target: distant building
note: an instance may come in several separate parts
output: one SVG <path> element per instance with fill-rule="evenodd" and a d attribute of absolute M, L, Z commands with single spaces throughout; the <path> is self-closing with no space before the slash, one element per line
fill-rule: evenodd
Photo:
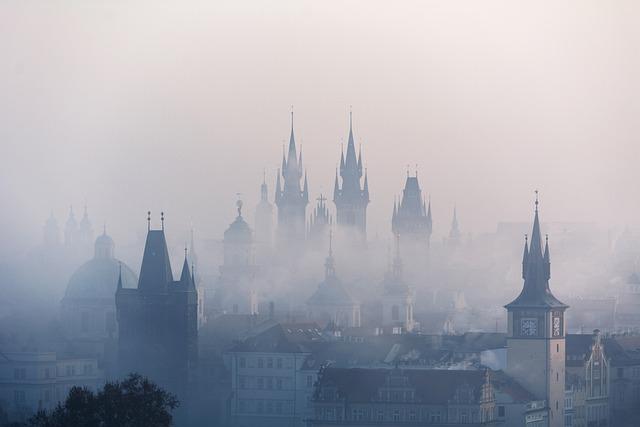
<path fill-rule="evenodd" d="M 325 279 L 319 284 L 317 289 L 307 302 L 308 318 L 322 325 L 333 323 L 337 326 L 342 327 L 356 327 L 360 326 L 360 306 L 358 302 L 352 298 L 340 280 L 336 275 L 334 264 L 334 259 L 330 242 L 329 249 L 329 253 L 325 263 Z"/>
<path fill-rule="evenodd" d="M 610 420 L 609 394 L 610 382 L 610 363 L 605 353 L 605 349 L 601 339 L 600 331 L 595 330 L 593 334 L 569 334 L 566 338 L 566 392 L 565 397 L 571 399 L 571 408 L 565 407 L 565 424 L 574 427 L 605 426 L 611 425 Z"/>
<path fill-rule="evenodd" d="M 257 269 L 254 260 L 253 232 L 242 216 L 242 202 L 238 200 L 238 213 L 235 219 L 224 233 L 223 247 L 224 257 L 223 264 L 220 268 L 220 276 L 211 303 L 218 313 L 249 314 L 258 314 L 258 299 L 254 281 Z"/>
<path fill-rule="evenodd" d="M 390 328 L 395 332 L 410 332 L 415 328 L 415 323 L 413 310 L 414 308 L 413 293 L 411 289 L 404 281 L 402 271 L 402 261 L 400 257 L 400 243 L 399 236 L 396 240 L 396 254 L 393 261 L 391 271 L 387 273 L 383 283 L 384 292 L 382 296 L 382 326 L 385 328 Z"/>
<path fill-rule="evenodd" d="M 349 123 L 349 131 L 346 158 L 343 151 L 340 160 L 340 177 L 343 182 L 341 186 L 336 172 L 334 187 L 334 202 L 336 206 L 336 213 L 337 225 L 347 234 L 349 238 L 354 239 L 360 244 L 366 243 L 366 211 L 369 200 L 368 178 L 365 171 L 364 182 L 361 186 L 361 181 L 363 174 L 363 165 L 361 152 L 356 156 L 352 125 L 352 117 L 350 112 Z"/>
<path fill-rule="evenodd" d="M 61 401 L 65 400 L 70 389 L 75 386 L 87 388 L 95 392 L 104 385 L 104 374 L 98 366 L 98 361 L 94 358 L 60 359 L 52 352 L 29 352 L 27 353 L 0 353 L 0 401 L 10 420 L 15 421 L 25 421 L 39 410 L 52 410 Z"/>
<path fill-rule="evenodd" d="M 569 307 L 553 296 L 549 287 L 550 271 L 550 258 L 548 240 L 543 251 L 538 212 L 537 198 L 530 246 L 525 243 L 522 265 L 523 289 L 517 298 L 505 306 L 508 312 L 507 351 L 507 373 L 528 390 L 541 402 L 545 402 L 548 413 L 548 427 L 559 427 L 564 425 L 565 365 L 565 326 L 564 312 Z"/>
<path fill-rule="evenodd" d="M 624 427 L 637 425 L 637 421 L 640 417 L 640 336 L 636 335 L 607 337 L 603 340 L 605 347 L 605 353 L 609 359 L 610 380 L 609 401 L 611 417 L 610 421 L 612 426 L 620 426 Z"/>
<path fill-rule="evenodd" d="M 164 231 L 164 218 L 162 228 L 157 230 L 148 229 L 141 269 L 137 288 L 129 289 L 123 287 L 122 276 L 119 280 L 116 295 L 117 316 L 119 331 L 119 368 L 122 376 L 134 371 L 147 376 L 173 393 L 186 404 L 185 400 L 190 374 L 197 361 L 198 349 L 197 292 L 193 276 L 188 264 L 186 253 L 180 280 L 174 281 Z"/>
<path fill-rule="evenodd" d="M 308 425 L 321 427 L 330 426 L 387 426 L 412 425 L 483 426 L 496 424 L 496 416 L 494 392 L 489 371 L 472 371 L 409 369 L 349 369 L 329 367 L 320 371 L 313 398 L 314 414 Z"/>
<path fill-rule="evenodd" d="M 298 158 L 296 147 L 293 124 L 293 113 L 287 158 L 283 152 L 282 167 L 278 173 L 276 185 L 275 202 L 278 208 L 278 244 L 281 249 L 290 251 L 302 250 L 306 232 L 306 207 L 308 203 L 308 184 L 307 177 L 303 170 L 302 161 L 302 151 Z M 304 183 L 301 189 L 301 180 L 304 174 Z M 281 185 L 281 175 L 283 181 Z"/>
<path fill-rule="evenodd" d="M 300 324 L 281 324 L 267 323 L 234 347 L 227 354 L 229 359 L 231 374 L 231 426 L 278 427 L 284 426 L 301 427 L 306 425 L 305 420 L 312 415 L 311 399 L 313 392 L 313 385 L 316 380 L 317 368 L 303 373 L 306 358 L 311 354 L 310 345 L 323 340 L 317 325 L 312 323 Z"/>
<path fill-rule="evenodd" d="M 116 319 L 116 309 L 115 296 L 119 278 L 124 288 L 135 288 L 138 280 L 134 272 L 125 264 L 114 257 L 114 243 L 111 237 L 107 235 L 106 230 L 96 239 L 94 257 L 78 268 L 70 278 L 64 297 L 61 302 L 60 314 L 65 337 L 73 347 L 73 353 L 96 356 L 105 364 L 104 368 L 108 377 L 115 375 L 115 349 L 110 349 L 115 343 L 118 331 Z"/>
<path fill-rule="evenodd" d="M 618 295 L 615 307 L 615 328 L 617 332 L 630 333 L 640 333 L 640 275 L 634 272 L 628 279 L 622 292 Z"/>

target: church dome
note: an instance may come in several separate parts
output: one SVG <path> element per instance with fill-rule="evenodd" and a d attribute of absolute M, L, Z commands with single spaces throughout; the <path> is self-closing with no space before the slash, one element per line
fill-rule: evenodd
<path fill-rule="evenodd" d="M 224 238 L 225 242 L 251 243 L 252 239 L 252 231 L 250 227 L 244 219 L 241 214 L 242 202 L 238 200 L 238 214 L 235 220 L 228 228 L 224 233 Z"/>
<path fill-rule="evenodd" d="M 66 288 L 65 298 L 115 298 L 115 296 L 120 269 L 120 264 L 122 267 L 122 282 L 124 288 L 136 288 L 138 280 L 135 273 L 125 264 L 120 262 L 114 258 L 95 258 L 81 265 L 72 275 Z"/>
<path fill-rule="evenodd" d="M 72 275 L 68 283 L 65 295 L 65 298 L 114 298 L 117 287 L 118 278 L 121 270 L 122 272 L 122 282 L 124 288 L 136 288 L 138 280 L 136 274 L 125 264 L 116 259 L 113 255 L 114 243 L 111 237 L 104 233 L 96 239 L 95 248 L 95 254 L 94 258 L 80 266 Z"/>

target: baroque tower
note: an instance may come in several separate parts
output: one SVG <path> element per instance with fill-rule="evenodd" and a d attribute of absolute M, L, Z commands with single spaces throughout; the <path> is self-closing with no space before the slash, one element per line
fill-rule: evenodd
<path fill-rule="evenodd" d="M 365 170 L 364 184 L 361 187 L 361 181 L 363 173 L 362 156 L 360 152 L 356 158 L 355 146 L 352 127 L 352 115 L 350 111 L 349 120 L 349 131 L 346 158 L 343 151 L 341 154 L 340 165 L 340 176 L 342 180 L 342 186 L 339 185 L 338 173 L 336 173 L 334 188 L 334 202 L 336 206 L 336 219 L 339 226 L 355 231 L 360 242 L 366 241 L 366 210 L 369 200 L 368 178 Z"/>
<path fill-rule="evenodd" d="M 539 221 L 537 192 L 536 191 L 535 214 L 530 244 L 525 240 L 522 268 L 522 274 L 524 285 L 519 296 L 505 307 L 508 313 L 507 350 L 507 373 L 519 382 L 539 399 L 545 401 L 548 409 L 548 426 L 553 427 L 564 426 L 565 354 L 565 321 L 564 314 L 568 306 L 561 302 L 552 294 L 549 286 L 550 272 L 550 260 L 548 239 L 545 239 L 545 246 L 543 251 Z"/>
<path fill-rule="evenodd" d="M 308 185 L 307 176 L 303 171 L 301 150 L 298 158 L 294 134 L 293 117 L 293 111 L 291 117 L 291 131 L 287 157 L 283 152 L 282 167 L 278 172 L 275 195 L 275 202 L 278 208 L 278 243 L 283 248 L 300 248 L 305 239 L 306 229 L 306 207 L 308 203 Z M 304 183 L 302 189 L 300 183 L 304 174 Z M 281 185 L 281 175 L 283 183 Z"/>

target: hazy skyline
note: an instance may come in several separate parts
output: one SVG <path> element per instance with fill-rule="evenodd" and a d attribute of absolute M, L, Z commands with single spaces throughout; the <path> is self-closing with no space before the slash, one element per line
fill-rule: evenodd
<path fill-rule="evenodd" d="M 43 224 L 52 208 L 62 228 L 71 203 L 79 217 L 86 200 L 96 233 L 106 219 L 114 238 L 132 240 L 145 229 L 146 210 L 152 210 L 156 225 L 164 209 L 169 229 L 187 229 L 191 220 L 204 238 L 219 238 L 234 216 L 236 193 L 241 193 L 251 221 L 263 173 L 266 169 L 271 201 L 283 143 L 289 139 L 290 106 L 294 104 L 296 140 L 302 146 L 313 201 L 321 192 L 331 197 L 341 142 L 347 142 L 349 107 L 353 108 L 356 144 L 361 144 L 371 192 L 368 236 L 389 234 L 393 197 L 401 192 L 409 163 L 412 173 L 418 163 L 420 184 L 433 201 L 435 238 L 448 232 L 454 203 L 463 232 L 493 230 L 498 220 L 531 221 L 534 188 L 540 189 L 545 221 L 594 221 L 606 226 L 636 226 L 640 198 L 638 162 L 639 30 L 634 19 L 640 6 L 631 1 L 516 4 L 505 1 L 465 2 L 404 2 L 394 8 L 377 1 L 324 2 L 300 1 L 264 2 L 73 2 L 6 1 L 0 7 L 0 138 L 2 149 L 0 169 L 1 225 L 6 241 L 20 239 L 19 247 L 38 243 Z"/>

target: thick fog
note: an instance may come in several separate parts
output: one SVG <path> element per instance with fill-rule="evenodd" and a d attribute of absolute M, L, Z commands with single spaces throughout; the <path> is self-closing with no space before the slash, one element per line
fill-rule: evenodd
<path fill-rule="evenodd" d="M 454 205 L 463 235 L 479 236 L 495 232 L 499 222 L 531 223 L 534 188 L 541 191 L 543 222 L 581 224 L 585 233 L 600 233 L 604 251 L 622 228 L 636 226 L 640 195 L 637 184 L 639 88 L 638 28 L 634 19 L 639 7 L 635 2 L 544 2 L 526 5 L 503 1 L 475 2 L 404 2 L 391 8 L 385 1 L 197 2 L 56 2 L 6 1 L 0 7 L 0 154 L 1 246 L 4 270 L 14 270 L 42 240 L 43 225 L 52 212 L 62 232 L 71 204 L 79 221 L 86 203 L 96 236 L 105 224 L 119 254 L 136 269 L 141 259 L 147 209 L 152 211 L 152 225 L 158 227 L 160 210 L 165 212 L 167 233 L 177 265 L 192 227 L 198 241 L 218 242 L 235 215 L 235 202 L 240 196 L 250 225 L 264 172 L 273 203 L 275 178 L 290 131 L 290 112 L 293 105 L 297 144 L 301 146 L 312 201 L 322 193 L 331 198 L 342 143 L 346 144 L 351 109 L 356 143 L 362 150 L 371 193 L 367 227 L 369 241 L 378 241 L 379 256 L 386 259 L 394 197 L 400 195 L 408 169 L 412 175 L 417 171 L 425 197 L 431 197 L 434 221 L 432 241 L 438 242 L 448 235 Z M 518 267 L 522 233 L 518 232 L 505 249 Z M 219 260 L 212 258 L 208 270 L 214 275 Z"/>

